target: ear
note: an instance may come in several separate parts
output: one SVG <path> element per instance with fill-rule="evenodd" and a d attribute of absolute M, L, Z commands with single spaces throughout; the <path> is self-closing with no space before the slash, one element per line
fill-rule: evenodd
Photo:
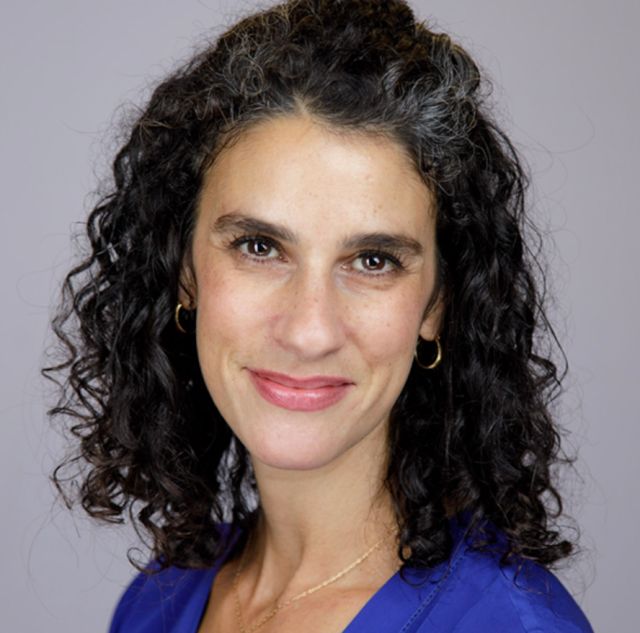
<path fill-rule="evenodd" d="M 442 297 L 439 296 L 426 313 L 423 319 L 419 332 L 421 338 L 427 341 L 433 341 L 440 334 L 442 327 L 442 319 L 444 308 Z"/>
<path fill-rule="evenodd" d="M 185 262 L 180 275 L 178 293 L 178 300 L 186 310 L 194 310 L 197 306 L 197 287 L 195 277 L 193 273 L 192 268 L 189 263 Z"/>

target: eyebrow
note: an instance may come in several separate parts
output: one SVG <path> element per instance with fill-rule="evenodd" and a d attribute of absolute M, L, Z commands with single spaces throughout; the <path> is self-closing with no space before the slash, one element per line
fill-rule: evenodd
<path fill-rule="evenodd" d="M 417 240 L 401 234 L 391 234 L 379 232 L 372 233 L 358 233 L 349 237 L 344 243 L 345 248 L 351 250 L 374 250 L 389 251 L 403 254 L 409 256 L 420 256 L 423 252 L 423 247 Z"/>
<path fill-rule="evenodd" d="M 364 233 L 366 232 L 353 234 L 343 241 L 342 247 L 348 250 L 371 250 L 390 251 L 408 256 L 420 256 L 423 252 L 423 247 L 417 240 L 401 234 L 393 234 L 381 232 Z M 248 216 L 239 212 L 234 212 L 223 215 L 214 222 L 214 229 L 220 233 L 233 231 L 254 235 L 263 235 L 294 244 L 298 241 L 297 235 L 289 229 L 283 226 Z"/>
<path fill-rule="evenodd" d="M 233 231 L 245 233 L 253 235 L 265 235 L 276 239 L 293 243 L 297 241 L 296 235 L 290 230 L 281 225 L 268 222 L 251 217 L 238 212 L 234 212 L 222 216 L 215 221 L 214 228 L 217 232 L 228 232 Z"/>

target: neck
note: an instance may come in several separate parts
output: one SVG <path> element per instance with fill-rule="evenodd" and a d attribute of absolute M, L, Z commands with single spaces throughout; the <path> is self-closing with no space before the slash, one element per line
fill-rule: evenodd
<path fill-rule="evenodd" d="M 261 516 L 252 542 L 249 563 L 259 577 L 280 580 L 276 585 L 283 587 L 309 584 L 321 580 L 339 571 L 364 553 L 379 540 L 386 537 L 380 552 L 386 552 L 383 558 L 396 566 L 396 540 L 391 536 L 396 525 L 391 496 L 384 486 L 386 471 L 386 443 L 372 438 L 372 442 L 362 442 L 340 457 L 324 467 L 306 471 L 290 471 L 274 469 L 254 460 L 254 468 L 261 501 Z M 377 432 L 386 434 L 385 424 Z"/>

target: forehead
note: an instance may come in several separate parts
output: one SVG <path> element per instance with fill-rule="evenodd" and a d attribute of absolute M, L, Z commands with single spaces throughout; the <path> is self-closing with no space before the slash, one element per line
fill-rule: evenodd
<path fill-rule="evenodd" d="M 370 222 L 394 224 L 396 229 L 417 230 L 433 219 L 434 211 L 433 197 L 404 148 L 386 136 L 357 132 L 338 132 L 327 128 L 306 117 L 291 117 L 273 119 L 256 124 L 244 132 L 228 147 L 221 152 L 205 177 L 200 202 L 200 212 L 218 215 L 235 212 L 247 213 L 300 223 L 318 213 L 324 221 L 340 219 L 345 225 Z"/>

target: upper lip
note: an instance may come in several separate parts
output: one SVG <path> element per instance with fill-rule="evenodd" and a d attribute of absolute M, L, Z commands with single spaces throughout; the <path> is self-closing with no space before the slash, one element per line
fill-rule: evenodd
<path fill-rule="evenodd" d="M 326 387 L 334 387 L 353 384 L 351 381 L 343 377 L 337 376 L 316 375 L 312 376 L 297 378 L 286 374 L 260 369 L 249 369 L 254 373 L 260 376 L 289 388 L 306 389 L 314 389 Z"/>

